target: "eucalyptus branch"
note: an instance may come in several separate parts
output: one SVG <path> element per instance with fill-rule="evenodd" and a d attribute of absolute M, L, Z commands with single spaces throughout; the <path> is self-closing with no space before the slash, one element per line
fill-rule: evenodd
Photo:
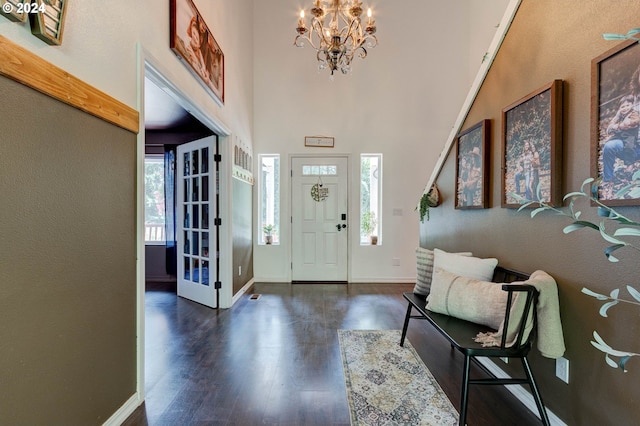
<path fill-rule="evenodd" d="M 635 28 L 630 30 L 625 34 L 608 33 L 602 34 L 603 39 L 611 41 L 612 40 L 629 40 L 640 41 L 640 39 L 636 36 L 640 35 L 640 28 Z"/>
<path fill-rule="evenodd" d="M 581 292 L 597 299 L 601 301 L 609 301 L 602 306 L 599 313 L 602 317 L 607 317 L 607 313 L 608 309 L 614 306 L 620 302 L 622 302 L 640 306 L 640 293 L 634 288 L 630 286 L 626 286 L 627 290 L 631 296 L 635 299 L 635 301 L 631 300 L 623 299 L 619 298 L 619 289 L 612 290 L 609 296 L 594 292 L 591 290 L 585 287 L 581 291 Z"/>
<path fill-rule="evenodd" d="M 518 194 L 511 193 L 510 196 L 516 199 L 521 205 L 518 212 L 533 205 L 540 206 L 531 212 L 532 218 L 542 211 L 551 211 L 559 215 L 572 219 L 573 223 L 562 229 L 565 234 L 584 228 L 590 228 L 599 232 L 604 240 L 612 244 L 603 251 L 610 262 L 619 262 L 611 253 L 625 246 L 640 252 L 640 247 L 628 241 L 623 240 L 619 237 L 640 237 L 640 223 L 632 220 L 621 214 L 614 209 L 602 203 L 597 196 L 598 183 L 594 178 L 588 178 L 582 183 L 580 191 L 568 193 L 563 197 L 563 201 L 569 200 L 569 212 L 553 207 L 541 199 L 539 185 L 536 192 L 539 200 L 530 200 Z M 580 198 L 585 198 L 595 203 L 598 207 L 598 215 L 604 218 L 599 224 L 580 219 L 582 212 L 575 209 L 575 201 Z M 624 226 L 611 233 L 604 228 L 606 219 L 617 222 Z M 591 190 L 586 189 L 589 185 Z"/>
<path fill-rule="evenodd" d="M 592 345 L 599 350 L 605 353 L 605 360 L 608 365 L 613 368 L 620 368 L 623 372 L 627 372 L 626 368 L 626 364 L 631 358 L 636 356 L 640 356 L 640 354 L 626 351 L 622 351 L 614 349 L 606 343 L 604 341 L 596 331 L 594 331 L 593 334 L 595 341 L 590 341 Z M 612 357 L 620 358 L 616 362 Z"/>

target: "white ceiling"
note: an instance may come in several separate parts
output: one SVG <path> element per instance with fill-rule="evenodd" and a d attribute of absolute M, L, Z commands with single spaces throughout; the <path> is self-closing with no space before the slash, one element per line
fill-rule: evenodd
<path fill-rule="evenodd" d="M 177 127 L 191 120 L 190 114 L 183 108 L 170 96 L 149 79 L 145 78 L 145 90 L 144 123 L 146 129 L 151 130 L 159 130 Z"/>

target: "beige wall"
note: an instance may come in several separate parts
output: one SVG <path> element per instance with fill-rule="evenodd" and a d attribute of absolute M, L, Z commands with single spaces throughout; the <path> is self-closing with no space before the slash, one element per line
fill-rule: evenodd
<path fill-rule="evenodd" d="M 634 359 L 628 363 L 629 372 L 625 374 L 606 366 L 603 353 L 590 346 L 594 329 L 616 349 L 640 352 L 638 307 L 617 306 L 611 310 L 609 319 L 598 316 L 599 302 L 580 293 L 583 286 L 607 294 L 614 288 L 638 284 L 640 269 L 637 252 L 626 250 L 619 251 L 620 264 L 607 262 L 602 250 L 608 245 L 597 234 L 584 231 L 563 235 L 562 229 L 569 221 L 557 216 L 539 215 L 532 220 L 527 213 L 500 207 L 501 115 L 503 108 L 555 79 L 564 79 L 564 156 L 562 176 L 563 193 L 578 190 L 583 180 L 590 175 L 590 104 L 591 60 L 617 44 L 602 39 L 601 34 L 606 32 L 623 33 L 639 25 L 640 3 L 631 0 L 619 1 L 524 0 L 463 126 L 463 130 L 484 119 L 491 119 L 491 208 L 483 210 L 454 210 L 454 149 L 449 156 L 437 181 L 445 201 L 442 206 L 431 211 L 431 220 L 421 227 L 421 245 L 458 251 L 471 250 L 476 256 L 496 256 L 502 265 L 527 272 L 542 269 L 554 276 L 558 283 L 562 317 L 567 349 L 565 356 L 570 360 L 570 384 L 566 385 L 555 377 L 555 361 L 542 358 L 534 350 L 533 369 L 540 382 L 543 398 L 550 409 L 568 424 L 635 424 L 640 415 L 636 397 L 640 391 L 640 363 Z M 594 209 L 585 203 L 579 206 L 585 217 L 598 221 Z M 620 211 L 636 220 L 640 217 L 639 207 L 624 207 Z"/>
<path fill-rule="evenodd" d="M 0 425 L 87 425 L 104 423 L 136 390 L 136 234 L 135 229 L 136 135 L 107 123 L 0 76 L 0 98 L 12 102 L 0 102 L 2 129 L 0 143 Z"/>

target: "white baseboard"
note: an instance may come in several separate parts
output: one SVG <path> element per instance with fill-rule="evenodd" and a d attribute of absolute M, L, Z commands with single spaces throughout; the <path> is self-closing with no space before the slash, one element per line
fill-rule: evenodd
<path fill-rule="evenodd" d="M 103 423 L 103 426 L 119 426 L 126 421 L 129 416 L 141 405 L 143 401 L 139 399 L 139 395 L 137 392 L 131 396 L 108 420 Z"/>
<path fill-rule="evenodd" d="M 533 413 L 539 418 L 540 418 L 537 406 L 532 395 L 520 385 L 505 385 L 506 388 Z M 512 378 L 506 373 L 500 367 L 489 358 L 479 357 L 478 360 L 483 365 L 493 374 L 498 378 Z M 556 426 L 568 426 L 564 422 L 545 406 L 551 425 Z"/>
<path fill-rule="evenodd" d="M 245 294 L 246 294 L 249 289 L 254 283 L 254 278 L 253 278 L 247 282 L 233 297 L 232 300 L 232 305 L 238 300 Z"/>
<path fill-rule="evenodd" d="M 392 278 L 386 277 L 387 278 L 371 277 L 366 277 L 364 278 L 354 278 L 349 281 L 349 283 L 357 283 L 361 284 L 365 283 L 386 284 L 416 284 L 416 277 L 411 278 L 403 277 Z"/>
<path fill-rule="evenodd" d="M 363 284 L 361 283 L 390 284 L 416 284 L 416 277 L 389 278 L 369 277 L 367 278 L 353 278 L 347 281 L 349 284 L 354 283 Z M 289 278 L 277 277 L 254 277 L 254 281 L 258 283 L 277 283 L 290 284 Z"/>

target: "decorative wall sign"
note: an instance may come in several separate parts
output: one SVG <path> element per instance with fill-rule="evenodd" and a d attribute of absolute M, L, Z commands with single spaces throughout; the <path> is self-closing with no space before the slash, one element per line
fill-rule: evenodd
<path fill-rule="evenodd" d="M 312 136 L 306 136 L 305 139 L 305 146 L 314 147 L 334 147 L 334 137 Z"/>
<path fill-rule="evenodd" d="M 24 5 L 31 4 L 31 9 L 26 11 L 29 16 L 32 34 L 48 44 L 53 45 L 60 45 L 62 40 L 66 10 L 67 0 L 41 0 L 43 3 L 31 3 L 25 2 Z M 37 9 L 34 14 L 34 7 Z"/>
<path fill-rule="evenodd" d="M 18 22 L 25 22 L 27 17 L 27 13 L 25 11 L 24 0 L 0 0 L 0 14 L 13 21 Z"/>

